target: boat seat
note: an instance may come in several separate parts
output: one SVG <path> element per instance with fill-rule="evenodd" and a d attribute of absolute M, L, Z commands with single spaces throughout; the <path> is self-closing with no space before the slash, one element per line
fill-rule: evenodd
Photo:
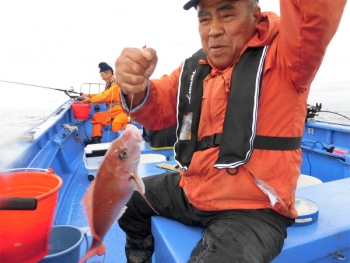
<path fill-rule="evenodd" d="M 297 189 L 296 196 L 305 198 L 313 201 L 320 208 L 319 220 L 313 224 L 301 226 L 295 226 L 287 228 L 288 236 L 285 241 L 282 251 L 272 262 L 277 263 L 312 262 L 334 262 L 338 261 L 333 257 L 344 258 L 350 256 L 349 240 L 350 230 L 350 214 L 347 209 L 341 209 L 350 205 L 350 178 L 324 183 L 319 183 L 311 187 Z M 151 220 L 152 224 L 152 232 L 155 242 L 155 250 L 153 263 L 180 263 L 187 262 L 193 249 L 202 237 L 203 229 L 199 227 L 187 226 L 176 221 L 160 216 L 153 216 Z M 337 200 L 343 200 L 339 203 Z"/>
<path fill-rule="evenodd" d="M 300 177 L 298 179 L 297 184 L 297 188 L 301 188 L 315 185 L 323 183 L 321 180 L 315 177 L 309 175 L 301 174 L 300 173 Z"/>

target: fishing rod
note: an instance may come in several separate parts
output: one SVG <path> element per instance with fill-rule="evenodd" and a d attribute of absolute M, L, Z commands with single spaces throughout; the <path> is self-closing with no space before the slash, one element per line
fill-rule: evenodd
<path fill-rule="evenodd" d="M 350 120 L 348 117 L 342 114 L 337 113 L 337 112 L 325 110 L 321 110 L 322 108 L 322 103 L 318 104 L 317 102 L 316 105 L 317 106 L 313 106 L 308 104 L 307 111 L 307 119 L 310 119 L 316 117 L 314 116 L 318 116 L 317 113 L 319 112 L 330 113 L 338 115 L 348 120 Z"/>
<path fill-rule="evenodd" d="M 75 92 L 73 87 L 72 87 L 68 90 L 61 89 L 49 87 L 36 85 L 23 83 L 17 82 L 12 81 L 0 80 L 0 82 L 3 82 L 12 84 L 16 84 L 30 86 L 43 88 L 48 89 L 62 91 L 68 96 L 71 98 L 75 98 L 78 96 L 72 96 L 68 93 L 72 93 L 81 95 L 83 94 L 79 92 Z"/>
<path fill-rule="evenodd" d="M 327 111 L 320 110 L 320 112 L 330 113 L 338 115 L 348 120 L 350 120 L 350 118 L 347 117 L 347 116 L 340 114 L 336 112 L 330 111 L 327 110 Z"/>

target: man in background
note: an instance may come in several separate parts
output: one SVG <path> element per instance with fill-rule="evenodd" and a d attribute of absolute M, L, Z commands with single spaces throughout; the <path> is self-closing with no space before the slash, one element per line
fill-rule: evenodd
<path fill-rule="evenodd" d="M 123 111 L 120 101 L 120 90 L 119 86 L 115 83 L 114 78 L 114 73 L 112 68 L 105 62 L 101 62 L 98 66 L 100 70 L 100 74 L 102 79 L 106 82 L 105 90 L 98 94 L 84 94 L 81 96 L 85 99 L 81 102 L 88 103 L 98 103 L 96 104 L 106 103 L 108 110 L 104 112 L 98 112 L 93 115 L 91 122 L 93 125 L 91 137 L 91 140 L 85 142 L 87 146 L 87 144 L 95 144 L 100 143 L 103 135 L 103 126 L 109 126 L 112 122 L 112 131 L 117 132 L 120 130 L 125 129 L 126 125 L 128 122 L 128 117 Z"/>

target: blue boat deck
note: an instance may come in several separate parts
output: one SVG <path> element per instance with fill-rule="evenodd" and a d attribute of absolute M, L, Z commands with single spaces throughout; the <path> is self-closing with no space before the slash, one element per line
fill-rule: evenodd
<path fill-rule="evenodd" d="M 81 228 L 86 234 L 90 243 L 92 239 L 86 215 L 83 208 L 81 201 L 87 189 L 91 182 L 88 179 L 88 171 L 83 162 L 81 162 L 75 174 L 60 174 L 64 182 L 59 197 L 59 203 L 57 207 L 55 218 L 54 225 L 72 225 Z M 124 253 L 125 239 L 125 233 L 120 229 L 118 224 L 116 222 L 109 231 L 104 239 L 107 248 L 107 252 L 105 256 L 95 256 L 87 260 L 87 263 L 95 263 L 99 262 L 112 263 L 126 262 L 126 258 Z M 164 173 L 166 170 L 157 167 L 155 162 L 150 164 L 140 164 L 138 168 L 138 172 L 141 177 L 143 177 L 151 175 Z M 86 241 L 81 246 L 81 256 L 85 255 L 86 247 Z M 150 149 L 146 148 L 145 152 L 148 154 Z M 172 160 L 169 164 L 175 164 Z M 81 153 L 81 160 L 83 157 Z"/>
<path fill-rule="evenodd" d="M 297 197 L 303 197 L 311 200 L 319 206 L 319 221 L 309 226 L 293 227 L 288 228 L 288 235 L 282 252 L 273 262 L 299 263 L 310 262 L 338 262 L 332 255 L 340 252 L 349 263 L 350 253 L 350 154 L 342 155 L 326 152 L 323 148 L 337 147 L 350 152 L 350 126 L 307 123 L 302 143 L 303 157 L 303 164 L 301 168 L 301 173 L 311 175 L 321 179 L 323 184 L 297 189 Z M 82 206 L 81 201 L 88 187 L 91 183 L 88 178 L 89 172 L 83 160 L 84 154 L 84 146 L 83 141 L 91 132 L 90 120 L 83 122 L 78 122 L 74 119 L 71 107 L 71 102 L 66 102 L 43 123 L 31 131 L 32 140 L 20 143 L 12 149 L 8 150 L 7 155 L 16 157 L 9 168 L 41 168 L 46 169 L 50 167 L 63 179 L 63 185 L 59 193 L 59 197 L 55 216 L 54 225 L 71 225 L 81 228 L 91 242 L 91 238 L 87 218 Z M 177 222 L 159 216 L 152 218 L 152 230 L 155 237 L 156 249 L 153 259 L 153 263 L 182 263 L 187 261 L 193 247 L 201 237 L 202 229 L 198 228 L 185 226 Z M 89 259 L 86 263 L 113 263 L 126 262 L 124 251 L 125 235 L 116 222 L 104 238 L 108 252 L 103 256 L 95 256 Z M 157 163 L 139 164 L 138 171 L 141 177 L 164 173 L 166 170 L 156 167 Z M 142 154 L 151 153 L 163 154 L 169 159 L 173 154 L 172 150 L 162 150 L 156 151 L 144 142 L 142 148 Z M 112 133 L 107 126 L 105 130 L 102 142 L 108 142 L 118 137 L 118 133 Z M 87 245 L 84 241 L 81 246 L 81 257 L 85 254 Z M 62 126 L 68 124 L 79 129 L 68 131 Z M 22 152 L 21 158 L 18 158 L 18 152 Z M 176 164 L 173 160 L 168 164 Z"/>
<path fill-rule="evenodd" d="M 294 227 L 288 228 L 288 236 L 285 242 L 282 252 L 271 262 L 276 263 L 315 262 L 338 262 L 332 255 L 341 256 L 336 254 L 340 252 L 349 262 L 350 254 L 349 248 L 350 242 L 350 178 L 339 180 L 298 189 L 296 195 L 298 197 L 302 197 L 311 200 L 317 204 L 319 208 L 319 214 L 318 221 L 310 225 Z M 180 263 L 187 261 L 191 253 L 192 249 L 202 237 L 202 229 L 197 227 L 190 227 L 169 219 L 158 216 L 152 218 L 152 231 L 155 238 L 156 247 L 155 250 L 155 262 Z"/>
<path fill-rule="evenodd" d="M 272 263 L 319 262 L 333 262 L 339 251 L 346 259 L 350 259 L 350 197 L 350 177 L 304 188 L 298 189 L 296 196 L 311 200 L 319 206 L 319 217 L 317 222 L 306 226 L 292 227 L 288 228 L 288 235 L 281 253 Z M 156 248 L 153 263 L 182 263 L 187 261 L 192 249 L 202 236 L 202 229 L 197 227 L 190 227 L 169 219 L 159 216 L 152 218 L 152 231 L 155 238 Z M 87 178 L 88 172 L 82 161 L 74 177 L 63 179 L 65 188 L 60 189 L 66 193 L 61 195 L 57 210 L 54 225 L 71 225 L 79 227 L 84 231 L 91 243 L 91 235 L 85 213 L 81 204 L 81 200 L 91 182 Z M 116 222 L 109 231 L 104 240 L 107 246 L 107 252 L 105 256 L 95 256 L 89 259 L 87 263 L 106 262 L 110 263 L 127 261 L 124 254 L 125 235 Z M 165 170 L 156 166 L 157 162 L 147 164 L 140 164 L 138 171 L 141 177 L 163 173 Z M 86 252 L 86 241 L 81 246 L 81 256 Z M 174 165 L 173 161 L 167 163 Z"/>
<path fill-rule="evenodd" d="M 86 215 L 82 205 L 81 201 L 88 187 L 91 183 L 88 179 L 88 171 L 82 162 L 81 162 L 75 174 L 70 177 L 67 174 L 67 177 L 60 175 L 64 181 L 63 185 L 66 186 L 61 189 L 61 193 L 59 197 L 59 204 L 56 211 L 54 225 L 72 225 L 81 228 L 88 238 L 90 244 L 92 239 Z M 119 228 L 118 224 L 114 224 L 106 236 L 104 241 L 107 246 L 107 252 L 105 256 L 95 256 L 89 259 L 87 262 L 124 262 L 126 261 L 124 253 L 125 235 L 123 231 Z M 81 255 L 82 257 L 85 253 L 87 246 L 86 242 L 84 241 L 81 246 Z"/>

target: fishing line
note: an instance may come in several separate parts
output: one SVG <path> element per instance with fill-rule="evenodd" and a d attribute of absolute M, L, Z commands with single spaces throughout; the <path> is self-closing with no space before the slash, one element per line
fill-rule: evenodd
<path fill-rule="evenodd" d="M 133 92 L 131 99 L 130 107 L 129 108 L 128 123 L 131 123 L 131 113 L 133 108 L 133 104 L 134 94 Z M 143 50 L 146 49 L 147 45 L 146 47 L 146 43 L 142 48 Z"/>
<path fill-rule="evenodd" d="M 84 185 L 88 187 L 90 184 L 87 184 L 81 181 L 77 180 L 65 175 L 61 174 L 60 174 L 57 176 L 64 177 L 70 181 L 73 181 L 82 185 Z"/>
<path fill-rule="evenodd" d="M 350 118 L 347 117 L 347 116 L 340 114 L 336 112 L 330 111 L 321 111 L 321 110 L 318 112 L 323 112 L 335 114 L 340 116 L 348 120 L 350 120 Z"/>
<path fill-rule="evenodd" d="M 50 87 L 49 87 L 37 85 L 24 83 L 16 82 L 12 81 L 0 80 L 0 82 L 3 82 L 12 84 L 16 84 L 30 86 L 44 88 L 48 89 L 61 91 L 71 93 L 78 94 L 82 95 L 81 94 L 80 92 L 75 92 L 72 86 L 70 90 L 59 89 Z"/>
<path fill-rule="evenodd" d="M 131 123 L 131 116 L 132 108 L 133 104 L 134 94 L 132 94 L 130 106 L 130 110 L 129 108 L 130 112 L 129 110 L 128 122 Z"/>

